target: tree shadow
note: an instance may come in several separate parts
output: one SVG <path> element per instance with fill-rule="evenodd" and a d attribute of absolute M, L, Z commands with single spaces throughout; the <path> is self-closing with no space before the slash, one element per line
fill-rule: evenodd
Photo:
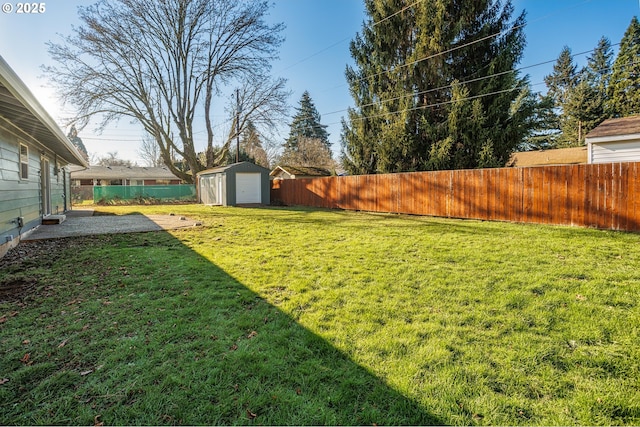
<path fill-rule="evenodd" d="M 4 408 L 0 408 L 0 418 L 10 424 L 81 424 L 102 422 L 107 424 L 264 425 L 443 425 L 444 421 L 416 402 L 397 391 L 316 334 L 297 323 L 293 318 L 252 291 L 246 286 L 166 232 L 152 232 L 65 239 L 71 246 L 58 245 L 60 252 L 46 255 L 55 258 L 55 271 L 66 271 L 62 282 L 50 277 L 21 309 L 21 316 L 27 319 L 52 306 L 45 324 L 65 328 L 66 345 L 35 348 L 31 353 L 31 366 L 15 360 L 0 361 L 15 368 L 3 390 Z M 43 339 L 37 335 L 47 333 L 44 321 L 35 320 L 32 345 Z M 0 341 L 7 338 L 8 329 L 0 330 Z M 13 353 L 8 350 L 3 357 L 8 360 Z M 13 265 L 13 273 L 19 272 L 19 266 Z"/>

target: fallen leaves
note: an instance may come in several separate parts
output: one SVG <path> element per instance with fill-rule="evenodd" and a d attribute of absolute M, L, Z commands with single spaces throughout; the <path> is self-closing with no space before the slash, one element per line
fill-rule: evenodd
<path fill-rule="evenodd" d="M 7 378 L 1 378 L 0 381 L 0 385 L 3 385 L 7 383 L 8 381 L 9 383 L 9 379 Z"/>
<path fill-rule="evenodd" d="M 30 362 L 31 354 L 29 353 L 25 353 L 23 357 L 19 361 L 25 364 L 29 364 L 33 362 Z"/>
<path fill-rule="evenodd" d="M 4 323 L 10 318 L 16 317 L 19 313 L 18 311 L 13 311 L 6 315 L 1 316 L 0 319 L 0 324 Z"/>
<path fill-rule="evenodd" d="M 69 339 L 66 339 L 62 341 L 58 346 L 58 348 L 62 348 L 63 347 L 67 344 L 68 340 Z"/>

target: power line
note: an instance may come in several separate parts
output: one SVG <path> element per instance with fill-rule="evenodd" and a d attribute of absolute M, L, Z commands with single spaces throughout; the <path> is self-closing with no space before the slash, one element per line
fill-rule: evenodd
<path fill-rule="evenodd" d="M 368 119 L 381 117 L 398 114 L 446 105 L 457 102 L 467 101 L 500 94 L 514 91 L 527 89 L 531 86 L 535 86 L 545 84 L 545 82 L 541 82 L 522 86 L 517 86 L 513 88 L 496 91 L 489 93 L 470 96 L 464 98 L 456 99 L 418 106 L 396 111 L 390 111 L 373 115 L 368 115 L 364 117 L 357 118 L 358 121 L 362 121 Z M 632 61 L 626 65 L 629 66 L 640 64 L 640 61 Z M 339 122 L 333 122 L 335 123 L 330 123 L 330 125 L 341 123 Z"/>
<path fill-rule="evenodd" d="M 557 58 L 552 60 L 549 60 L 511 70 L 490 74 L 486 76 L 476 78 L 458 82 L 458 84 L 464 84 L 473 83 L 495 77 L 521 71 L 530 68 L 532 68 L 551 63 L 556 62 Z M 422 95 L 436 91 L 453 88 L 453 84 L 448 85 L 430 89 L 424 91 L 402 95 L 398 97 L 381 100 L 380 103 L 389 102 L 399 100 L 404 98 Z M 571 55 L 572 58 L 594 52 L 598 48 L 596 48 Z M 377 105 L 378 103 L 369 103 L 359 107 L 367 107 Z M 613 47 L 621 44 L 620 43 L 610 45 Z M 345 110 L 341 110 L 340 112 L 347 111 Z"/>
<path fill-rule="evenodd" d="M 375 77 L 404 68 L 414 65 L 418 63 L 438 57 L 475 44 L 493 38 L 497 37 L 506 32 L 515 30 L 526 27 L 528 25 L 533 22 L 537 22 L 564 11 L 581 5 L 591 0 L 584 0 L 584 1 L 575 5 L 540 17 L 528 23 L 521 24 L 508 29 L 503 30 L 497 33 L 483 37 L 477 40 L 460 45 L 441 52 L 425 56 L 412 62 L 399 65 L 388 70 L 368 75 L 355 80 L 355 82 L 359 82 L 369 78 Z M 329 89 L 330 90 L 346 86 L 348 84 L 341 84 L 343 85 L 336 86 Z M 418 1 L 410 5 L 412 6 L 418 3 Z"/>
<path fill-rule="evenodd" d="M 415 61 L 397 66 L 388 71 L 393 71 L 432 59 L 438 56 L 447 54 L 455 51 L 498 36 L 508 31 L 512 31 L 543 20 L 569 9 L 578 7 L 590 0 L 586 0 L 574 5 L 543 16 L 535 19 L 527 23 L 508 28 L 502 31 L 462 45 L 457 46 L 442 52 L 426 56 Z M 556 60 L 550 60 L 519 68 L 514 70 L 510 70 L 460 82 L 460 84 L 470 83 L 514 72 L 547 64 Z M 345 38 L 320 50 L 309 56 L 304 58 L 285 68 L 282 71 L 292 68 L 345 42 L 350 38 Z M 420 95 L 435 91 L 448 89 L 453 85 L 442 86 L 442 87 L 429 89 L 421 92 L 407 94 L 399 97 L 382 100 L 379 103 L 389 102 L 407 97 Z M 417 0 L 394 13 L 371 24 L 373 27 L 380 24 L 415 6 L 424 0 Z M 416 107 L 407 110 L 385 113 L 385 115 L 400 113 L 404 111 L 411 111 L 422 108 L 426 108 L 449 104 L 455 101 L 445 101 L 440 103 Z M 331 115 L 348 111 L 348 108 L 321 114 L 325 116 Z M 117 139 L 103 138 L 85 137 L 85 139 L 92 140 L 96 140 L 113 141 Z M 215 125 L 216 129 L 226 125 L 232 121 L 232 118 Z M 358 81 L 384 74 L 384 72 L 361 77 Z M 119 139 L 118 137 L 117 141 L 128 142 L 140 141 L 140 139 Z M 473 99 L 498 93 L 496 93 L 477 95 L 466 99 Z M 573 57 L 585 54 L 596 49 L 572 55 Z M 519 89 L 518 87 L 498 92 L 503 93 Z M 375 105 L 376 103 L 363 105 L 363 107 Z M 200 131 L 193 134 L 200 134 L 206 131 Z M 537 83 L 530 86 L 535 86 L 543 83 Z M 620 45 L 618 43 L 611 46 Z M 329 125 L 336 124 L 331 122 Z M 344 85 L 336 87 L 343 87 Z"/>
<path fill-rule="evenodd" d="M 413 3 L 409 5 L 406 6 L 400 10 L 391 15 L 390 15 L 385 18 L 381 19 L 381 20 L 374 23 L 373 22 L 372 26 L 380 25 L 379 24 L 386 21 L 412 7 L 424 0 L 418 0 Z"/>
<path fill-rule="evenodd" d="M 277 74 L 290 69 L 333 48 L 351 39 L 351 37 L 346 37 L 300 60 L 280 70 Z M 390 19 L 395 16 L 414 6 L 424 0 L 418 0 L 413 3 L 404 7 L 400 10 L 378 21 L 373 23 L 372 26 L 375 26 Z"/>

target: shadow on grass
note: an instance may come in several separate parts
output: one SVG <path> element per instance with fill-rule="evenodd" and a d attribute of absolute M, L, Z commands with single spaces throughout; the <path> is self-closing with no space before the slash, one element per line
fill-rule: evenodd
<path fill-rule="evenodd" d="M 47 271 L 32 271 L 39 282 L 38 291 L 16 308 L 18 314 L 0 326 L 0 340 L 7 349 L 0 358 L 0 378 L 7 377 L 0 389 L 0 419 L 3 424 L 178 424 L 201 425 L 239 424 L 280 425 L 361 425 L 384 424 L 409 425 L 444 424 L 425 408 L 396 391 L 322 339 L 169 234 L 156 232 L 67 239 L 59 253 L 47 254 L 56 260 Z M 21 274 L 15 265 L 10 274 Z M 0 312 L 11 308 L 1 304 Z"/>

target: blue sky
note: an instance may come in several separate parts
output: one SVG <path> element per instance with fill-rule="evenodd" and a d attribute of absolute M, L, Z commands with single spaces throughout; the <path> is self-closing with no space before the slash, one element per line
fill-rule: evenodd
<path fill-rule="evenodd" d="M 284 22 L 286 26 L 284 34 L 286 40 L 280 49 L 280 59 L 273 64 L 272 74 L 288 79 L 288 87 L 292 92 L 290 103 L 295 108 L 304 90 L 308 90 L 328 129 L 335 154 L 340 150 L 340 118 L 345 115 L 344 110 L 353 105 L 344 76 L 345 67 L 352 62 L 349 53 L 349 42 L 361 28 L 365 17 L 362 0 L 274 0 L 268 20 L 272 22 Z M 527 25 L 525 29 L 527 46 L 520 66 L 524 67 L 555 60 L 565 44 L 577 53 L 593 49 L 601 36 L 607 36 L 613 44 L 619 43 L 633 16 L 640 16 L 640 0 L 512 0 L 517 12 L 527 10 Z M 15 13 L 16 1 L 8 0 L 14 7 L 14 13 L 0 13 L 0 53 L 56 120 L 66 115 L 43 77 L 39 65 L 52 63 L 44 46 L 47 41 L 59 41 L 59 34 L 70 34 L 72 25 L 78 25 L 77 6 L 93 4 L 94 0 L 45 0 L 46 11 L 41 14 L 19 15 Z M 143 133 L 138 127 L 123 120 L 100 135 L 95 133 L 91 126 L 79 133 L 89 151 L 99 157 L 116 150 L 120 156 L 142 164 L 137 153 Z M 552 62 L 524 70 L 530 76 L 534 91 L 544 91 L 543 77 L 552 71 Z M 288 135 L 288 125 L 284 124 L 280 131 L 281 143 Z M 579 66 L 585 65 L 587 54 L 574 58 Z M 216 117 L 217 122 L 225 122 L 224 117 Z"/>

